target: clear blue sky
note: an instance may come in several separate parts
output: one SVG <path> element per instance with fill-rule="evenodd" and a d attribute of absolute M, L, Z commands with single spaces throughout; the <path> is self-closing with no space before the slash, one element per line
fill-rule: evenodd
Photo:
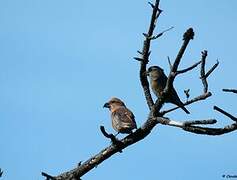
<path fill-rule="evenodd" d="M 143 40 L 142 33 L 146 31 L 149 23 L 151 10 L 146 1 L 111 1 L 107 0 L 97 1 L 75 0 L 9 0 L 0 2 L 0 126 L 0 166 L 4 171 L 3 180 L 41 180 L 41 170 L 54 175 L 74 168 L 79 161 L 84 161 L 111 143 L 103 137 L 99 130 L 99 125 L 104 125 L 109 131 L 114 132 L 111 127 L 110 118 L 108 110 L 101 107 L 112 95 L 121 98 L 134 113 L 139 126 L 145 121 L 148 111 L 141 88 L 138 73 L 140 64 L 132 59 L 136 54 L 136 50 L 141 49 Z M 209 53 L 207 67 L 211 67 L 218 58 L 220 65 L 208 81 L 213 95 L 209 100 L 188 106 L 192 115 L 187 115 L 180 110 L 169 114 L 170 118 L 180 121 L 184 120 L 218 118 L 218 128 L 233 122 L 211 109 L 215 104 L 236 115 L 237 98 L 234 94 L 222 93 L 221 88 L 237 88 L 235 74 L 236 70 L 237 14 L 236 10 L 237 4 L 236 0 L 222 1 L 206 0 L 194 1 L 183 0 L 177 1 L 161 0 L 161 7 L 164 11 L 159 20 L 157 33 L 171 26 L 176 27 L 153 43 L 150 65 L 160 65 L 168 72 L 167 56 L 174 59 L 182 42 L 182 35 L 188 27 L 193 27 L 195 32 L 195 38 L 190 44 L 181 64 L 181 68 L 187 67 L 200 59 L 200 52 L 206 48 Z M 222 179 L 222 174 L 237 175 L 236 163 L 237 159 L 236 152 L 236 132 L 216 137 L 204 136 L 188 133 L 176 128 L 161 126 L 157 126 L 151 134 L 144 140 L 128 148 L 121 154 L 117 154 L 84 176 L 84 180 L 105 179 L 135 179 L 139 180 L 150 179 L 184 180 L 215 179 Z M 191 88 L 191 97 L 199 95 L 203 91 L 199 78 L 199 69 L 182 76 L 177 78 L 175 85 L 181 99 L 185 99 L 183 89 Z M 171 107 L 167 105 L 163 108 Z"/>

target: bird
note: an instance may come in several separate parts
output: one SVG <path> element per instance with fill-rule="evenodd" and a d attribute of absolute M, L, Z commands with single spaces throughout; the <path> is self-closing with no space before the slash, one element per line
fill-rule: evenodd
<path fill-rule="evenodd" d="M 164 89 L 166 85 L 167 79 L 168 79 L 164 72 L 164 70 L 158 66 L 150 66 L 146 72 L 147 76 L 149 76 L 150 81 L 152 90 L 155 95 L 159 98 L 161 97 Z M 169 94 L 165 100 L 165 102 L 171 103 L 176 105 L 179 107 L 188 114 L 190 114 L 190 112 L 185 108 L 183 103 L 181 101 L 173 85 L 171 85 L 170 93 Z"/>
<path fill-rule="evenodd" d="M 103 107 L 106 108 L 110 108 L 108 109 L 112 112 L 111 113 L 112 126 L 115 131 L 117 131 L 117 136 L 119 133 L 126 134 L 131 134 L 133 129 L 137 129 L 137 127 L 134 114 L 128 109 L 123 101 L 118 98 L 114 97 L 109 100 L 109 101 L 105 103 Z"/>

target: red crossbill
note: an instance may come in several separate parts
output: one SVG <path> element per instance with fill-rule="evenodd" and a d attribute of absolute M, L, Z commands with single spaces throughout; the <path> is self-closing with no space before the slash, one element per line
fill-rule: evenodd
<path fill-rule="evenodd" d="M 157 66 L 152 66 L 148 68 L 147 75 L 148 75 L 150 80 L 151 86 L 153 92 L 157 97 L 158 98 L 161 96 L 164 89 L 166 85 L 167 79 L 168 79 L 166 75 L 165 74 L 163 69 Z M 183 109 L 187 114 L 190 114 L 190 112 L 185 108 L 183 103 L 181 101 L 176 91 L 172 84 L 170 91 L 170 92 L 165 101 L 166 102 L 172 103 Z"/>
<path fill-rule="evenodd" d="M 128 134 L 132 133 L 132 130 L 137 128 L 136 122 L 135 121 L 135 117 L 132 112 L 128 109 L 124 103 L 124 102 L 117 98 L 112 98 L 109 102 L 105 103 L 103 107 L 109 108 L 109 109 L 111 112 L 112 127 L 119 133 L 124 133 Z"/>

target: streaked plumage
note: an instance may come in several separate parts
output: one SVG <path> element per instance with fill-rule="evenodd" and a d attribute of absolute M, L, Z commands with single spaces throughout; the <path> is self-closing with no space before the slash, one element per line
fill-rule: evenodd
<path fill-rule="evenodd" d="M 157 97 L 158 98 L 161 96 L 164 89 L 166 85 L 167 79 L 168 79 L 164 72 L 164 70 L 158 66 L 152 66 L 148 68 L 147 75 L 149 76 L 152 90 L 153 90 L 153 92 Z M 191 114 L 190 113 L 184 106 L 184 105 L 181 101 L 176 91 L 172 85 L 170 93 L 166 100 L 166 102 L 172 103 L 183 109 L 187 114 Z"/>
<path fill-rule="evenodd" d="M 136 122 L 135 121 L 135 117 L 132 112 L 128 109 L 124 103 L 124 102 L 117 98 L 112 98 L 110 101 L 104 104 L 104 107 L 109 108 L 109 109 L 111 112 L 112 127 L 119 133 L 124 133 L 128 134 L 132 132 L 132 130 L 137 128 Z"/>

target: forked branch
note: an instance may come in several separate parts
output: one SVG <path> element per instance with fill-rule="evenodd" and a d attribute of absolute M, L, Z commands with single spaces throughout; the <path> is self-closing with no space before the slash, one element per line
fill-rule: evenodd
<path fill-rule="evenodd" d="M 150 134 L 153 128 L 158 124 L 171 126 L 175 127 L 180 128 L 186 131 L 198 134 L 215 135 L 219 135 L 233 131 L 237 129 L 237 125 L 236 118 L 223 110 L 215 106 L 214 109 L 220 112 L 236 122 L 223 128 L 217 128 L 201 127 L 205 125 L 215 124 L 217 121 L 214 119 L 194 120 L 181 122 L 177 121 L 171 120 L 163 116 L 167 113 L 173 111 L 179 107 L 177 107 L 164 111 L 159 112 L 164 103 L 164 100 L 169 93 L 171 87 L 175 79 L 176 75 L 185 73 L 195 68 L 201 63 L 201 69 L 200 73 L 204 88 L 203 94 L 184 103 L 184 105 L 188 105 L 198 101 L 203 100 L 211 96 L 211 92 L 208 92 L 208 87 L 207 78 L 213 71 L 218 65 L 218 61 L 206 74 L 205 72 L 205 64 L 207 55 L 207 51 L 202 51 L 202 59 L 198 62 L 187 68 L 182 70 L 178 70 L 178 67 L 185 51 L 190 41 L 194 38 L 194 33 L 192 28 L 190 28 L 184 33 L 183 38 L 183 43 L 173 64 L 170 65 L 171 69 L 164 91 L 164 97 L 162 101 L 158 100 L 154 103 L 150 93 L 149 84 L 146 73 L 146 68 L 149 61 L 151 41 L 163 35 L 165 31 L 155 36 L 153 34 L 156 24 L 158 18 L 162 12 L 159 8 L 159 0 L 155 0 L 155 4 L 149 3 L 152 9 L 152 14 L 148 32 L 143 34 L 145 38 L 143 45 L 142 51 L 138 51 L 140 56 L 135 58 L 137 60 L 140 62 L 140 70 L 139 74 L 140 80 L 144 93 L 147 104 L 150 110 L 150 114 L 145 121 L 143 125 L 134 132 L 119 140 L 112 134 L 106 132 L 103 126 L 99 127 L 101 131 L 104 136 L 112 141 L 112 144 L 102 150 L 98 153 L 79 165 L 75 168 L 71 170 L 61 174 L 57 176 L 52 176 L 42 172 L 42 174 L 46 179 L 51 180 L 80 180 L 81 177 L 110 157 L 116 153 L 120 152 L 127 147 L 143 139 Z M 159 116 L 152 116 L 157 111 Z"/>
<path fill-rule="evenodd" d="M 120 140 L 119 141 L 119 147 L 117 143 L 113 143 L 107 147 L 97 154 L 93 156 L 79 166 L 72 170 L 61 174 L 57 176 L 50 176 L 58 180 L 79 180 L 81 176 L 82 176 L 91 170 L 96 167 L 105 160 L 109 158 L 116 153 L 121 151 L 128 146 L 137 142 L 144 138 L 148 135 L 158 122 L 148 119 L 142 126 L 133 133 Z M 147 34 L 144 34 L 145 38 L 143 45 L 143 49 L 142 52 L 138 51 L 141 57 L 136 59 L 141 62 L 140 75 L 140 80 L 144 91 L 148 106 L 151 109 L 154 103 L 150 94 L 149 85 L 146 74 L 145 75 L 146 70 L 146 66 L 149 61 L 150 49 L 150 43 L 153 36 L 153 32 L 155 28 L 157 19 L 162 11 L 159 8 L 159 0 L 156 0 L 154 5 L 150 3 L 153 10 L 150 24 L 149 29 Z M 109 138 L 114 140 L 115 139 L 102 128 L 101 129 L 102 134 Z M 43 174 L 46 175 L 46 173 Z"/>
<path fill-rule="evenodd" d="M 151 19 L 149 28 L 147 33 L 144 34 L 145 39 L 143 43 L 143 45 L 142 52 L 138 51 L 140 55 L 139 59 L 140 59 L 141 64 L 140 69 L 140 80 L 145 96 L 148 106 L 150 110 L 154 104 L 153 100 L 152 99 L 149 87 L 149 85 L 146 74 L 146 67 L 149 61 L 150 51 L 150 46 L 153 35 L 154 29 L 155 29 L 157 20 L 160 15 L 162 11 L 162 10 L 159 9 L 159 0 L 156 0 L 155 4 L 149 3 L 153 9 Z M 160 35 L 161 36 L 163 33 Z"/>

